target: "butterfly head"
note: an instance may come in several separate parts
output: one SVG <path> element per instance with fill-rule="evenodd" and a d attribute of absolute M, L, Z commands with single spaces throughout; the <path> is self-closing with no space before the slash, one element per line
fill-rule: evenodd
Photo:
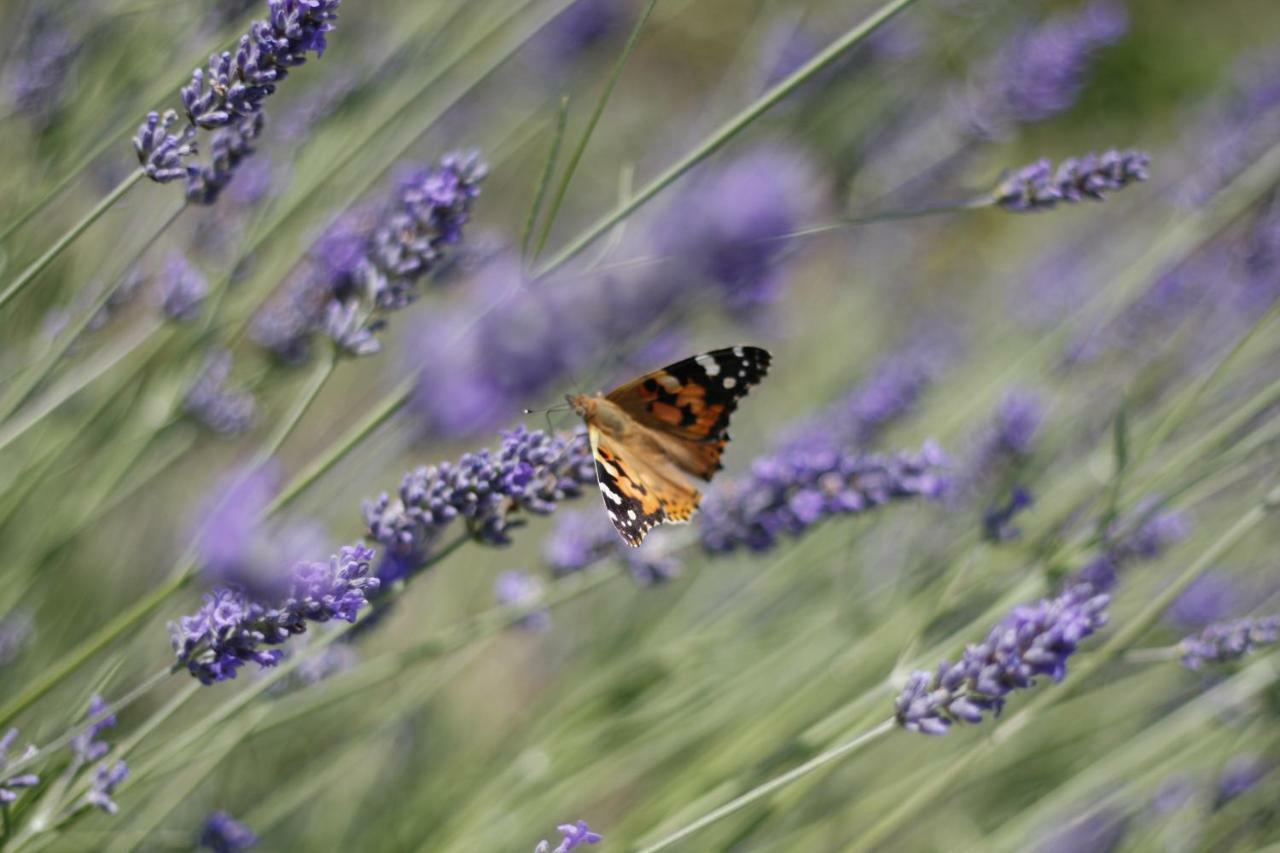
<path fill-rule="evenodd" d="M 573 410 L 581 417 L 585 420 L 590 420 L 594 418 L 596 414 L 598 406 L 598 397 L 591 395 L 580 394 L 576 395 L 566 395 L 566 401 Z"/>

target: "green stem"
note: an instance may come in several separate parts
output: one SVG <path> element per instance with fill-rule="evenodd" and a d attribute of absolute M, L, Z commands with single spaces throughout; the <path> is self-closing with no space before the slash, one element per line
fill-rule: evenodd
<path fill-rule="evenodd" d="M 537 220 L 558 159 L 559 151 L 566 128 L 569 99 L 567 95 L 561 97 L 558 109 L 550 147 L 536 187 L 528 215 L 522 229 L 520 244 L 522 258 L 528 258 L 530 245 Z"/>
<path fill-rule="evenodd" d="M 656 853 L 690 836 L 713 823 L 731 815 L 743 808 L 825 766 L 848 756 L 892 731 L 895 724 L 893 719 L 889 719 L 856 737 L 818 755 L 793 769 L 749 791 L 656 842 L 641 848 L 639 853 Z"/>
<path fill-rule="evenodd" d="M 68 247 L 105 213 L 137 183 L 144 177 L 144 173 L 140 168 L 123 180 L 87 214 L 19 275 L 0 295 L 0 309 L 32 283 L 41 272 L 45 269 Z"/>
<path fill-rule="evenodd" d="M 328 346 L 325 355 L 317 358 L 315 367 L 305 387 L 283 419 L 278 423 L 268 438 L 258 449 L 248 467 L 252 469 L 258 468 L 276 454 L 301 421 L 316 399 L 335 369 L 337 361 L 336 347 Z"/>
<path fill-rule="evenodd" d="M 596 127 L 621 75 L 658 0 L 648 0 L 631 32 L 615 64 L 578 143 L 570 157 L 564 174 L 558 186 L 548 213 L 543 223 L 537 244 L 533 253 L 534 261 L 542 253 L 573 177 Z"/>
<path fill-rule="evenodd" d="M 691 169 L 721 148 L 762 115 L 815 75 L 833 63 L 844 53 L 865 39 L 896 14 L 911 4 L 915 0 L 891 0 L 862 23 L 854 27 L 715 131 L 709 137 L 630 198 L 588 228 L 536 271 L 534 278 L 543 278 L 561 267 Z"/>

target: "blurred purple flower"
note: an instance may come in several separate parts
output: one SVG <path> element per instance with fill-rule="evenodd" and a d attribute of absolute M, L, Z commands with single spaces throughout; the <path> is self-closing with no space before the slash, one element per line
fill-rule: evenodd
<path fill-rule="evenodd" d="M 359 544 L 345 547 L 327 561 L 295 563 L 285 595 L 268 603 L 260 603 L 238 587 L 220 587 L 207 594 L 200 610 L 169 625 L 178 664 L 206 685 L 234 678 L 239 668 L 249 661 L 268 668 L 277 664 L 284 654 L 278 649 L 261 648 L 280 645 L 306 630 L 308 622 L 354 621 L 380 582 L 369 573 L 374 551 Z"/>
<path fill-rule="evenodd" d="M 90 785 L 90 789 L 85 798 L 87 803 L 110 815 L 115 815 L 118 811 L 118 806 L 112 798 L 115 790 L 129 776 L 129 769 L 125 761 L 121 760 L 113 764 L 103 763 L 94 768 Z"/>
<path fill-rule="evenodd" d="M 1154 510 L 1155 501 L 1149 498 L 1140 502 L 1130 513 L 1113 523 L 1106 533 L 1107 545 L 1076 574 L 1076 580 L 1089 583 L 1100 591 L 1112 591 L 1119 578 L 1119 572 L 1134 562 L 1159 558 L 1169 547 L 1189 536 L 1190 524 L 1185 514 L 1175 510 Z"/>
<path fill-rule="evenodd" d="M 985 512 L 983 519 L 983 540 L 994 543 L 1013 541 L 1021 536 L 1021 529 L 1013 524 L 1013 519 L 1020 513 L 1034 504 L 1034 499 L 1030 492 L 1021 486 L 1015 486 L 1010 492 L 1008 499 L 1001 504 L 994 505 Z"/>
<path fill-rule="evenodd" d="M 40 131 L 46 130 L 60 105 L 66 91 L 71 69 L 81 46 L 63 21 L 58 20 L 49 7 L 34 3 L 11 46 L 11 56 L 4 68 L 5 84 L 11 105 Z"/>
<path fill-rule="evenodd" d="M 1196 670 L 1203 668 L 1207 664 L 1219 664 L 1237 660 L 1260 647 L 1275 644 L 1280 637 L 1280 615 L 1261 618 L 1250 618 L 1210 625 L 1198 633 L 1184 638 L 1178 645 L 1182 664 L 1189 669 Z"/>
<path fill-rule="evenodd" d="M 1130 817 L 1108 808 L 1093 809 L 1087 814 L 1055 829 L 1046 840 L 1035 847 L 1035 853 L 1109 853 L 1119 848 L 1129 828 Z"/>
<path fill-rule="evenodd" d="M 624 31 L 628 24 L 627 0 L 577 0 L 563 11 L 546 27 L 540 43 L 555 62 L 562 63 L 598 43 Z"/>
<path fill-rule="evenodd" d="M 1142 152 L 1109 150 L 1100 155 L 1088 154 L 1083 157 L 1063 159 L 1055 173 L 1049 160 L 1045 158 L 1009 174 L 999 182 L 992 195 L 994 202 L 1007 210 L 1018 212 L 1041 211 L 1051 209 L 1059 203 L 1075 203 L 1088 199 L 1102 201 L 1109 192 L 1118 191 L 1132 183 L 1148 180 L 1149 155 Z"/>
<path fill-rule="evenodd" d="M 1061 12 L 1038 25 L 1025 28 L 1014 36 L 979 70 L 962 106 L 972 131 L 979 136 L 996 137 L 1006 134 L 1012 125 L 1041 121 L 1063 112 L 1075 103 L 1083 87 L 1092 57 L 1099 50 L 1120 40 L 1128 31 L 1128 16 L 1124 6 L 1115 0 L 1094 0 L 1081 10 Z"/>
<path fill-rule="evenodd" d="M 1086 582 L 1071 582 L 1056 597 L 1016 608 L 1003 622 L 993 628 L 983 643 L 969 646 L 955 665 L 943 660 L 936 672 L 914 671 L 895 701 L 895 716 L 899 725 L 907 730 L 932 735 L 946 734 L 954 722 L 980 724 L 985 714 L 998 715 L 1012 692 L 1033 686 L 1039 676 L 1047 676 L 1055 683 L 1066 677 L 1068 661 L 1082 641 L 1105 625 L 1110 597 Z"/>
<path fill-rule="evenodd" d="M 794 150 L 762 146 L 695 178 L 658 226 L 656 242 L 660 254 L 674 256 L 679 270 L 701 278 L 717 291 L 729 311 L 742 318 L 754 318 L 777 299 L 785 277 L 784 260 L 795 252 L 791 243 L 781 237 L 812 219 L 818 207 L 820 180 L 811 164 Z"/>
<path fill-rule="evenodd" d="M 386 584 L 410 574 L 425 560 L 445 529 L 458 519 L 474 540 L 491 545 L 509 545 L 511 530 L 523 523 L 522 514 L 544 515 L 553 512 L 561 501 L 581 495 L 584 486 L 595 483 L 595 469 L 583 430 L 552 435 L 539 430 L 529 431 L 522 425 L 503 433 L 499 449 L 466 453 L 455 463 L 445 462 L 406 473 L 396 498 L 383 493 L 377 500 L 365 500 L 364 516 L 371 537 L 386 546 L 387 556 L 378 574 Z"/>
<path fill-rule="evenodd" d="M 169 253 L 159 277 L 157 298 L 159 307 L 170 320 L 185 322 L 193 320 L 198 316 L 209 289 L 207 280 L 201 271 L 182 254 L 175 251 Z"/>
<path fill-rule="evenodd" d="M 898 500 L 942 497 L 947 484 L 941 472 L 946 460 L 938 446 L 928 442 L 919 454 L 900 453 L 890 456 L 858 453 L 833 447 L 794 447 L 754 460 L 749 475 L 738 480 L 723 480 L 704 498 L 699 528 L 703 548 L 712 553 L 730 552 L 742 546 L 754 551 L 766 551 L 776 546 L 784 535 L 797 536 L 828 517 L 858 514 Z"/>
<path fill-rule="evenodd" d="M 1273 771 L 1273 765 L 1260 756 L 1252 754 L 1242 754 L 1232 758 L 1223 769 L 1218 779 L 1214 807 L 1219 808 L 1255 787 Z"/>
<path fill-rule="evenodd" d="M 1233 576 L 1218 570 L 1209 570 L 1198 577 L 1182 592 L 1164 614 L 1164 618 L 1175 626 L 1186 629 L 1200 629 L 1212 623 L 1224 620 L 1231 614 L 1244 610 L 1251 597 L 1248 591 Z"/>
<path fill-rule="evenodd" d="M 255 152 L 254 143 L 261 133 L 264 121 L 264 113 L 258 112 L 217 130 L 213 135 L 210 145 L 210 161 L 207 165 L 187 167 L 186 197 L 188 202 L 205 206 L 214 204 L 235 176 L 243 161 Z"/>
<path fill-rule="evenodd" d="M 216 811 L 209 815 L 202 827 L 197 843 L 201 847 L 217 853 L 235 853 L 249 848 L 257 844 L 258 838 L 246 825 L 234 819 L 226 811 Z"/>
<path fill-rule="evenodd" d="M 602 840 L 602 836 L 590 830 L 588 824 L 582 819 L 573 824 L 561 825 L 557 827 L 562 836 L 562 841 L 552 850 L 548 841 L 543 840 L 535 848 L 534 853 L 568 853 L 582 845 L 594 845 Z"/>
<path fill-rule="evenodd" d="M 597 508 L 580 510 L 567 510 L 557 514 L 555 526 L 543 543 L 543 559 L 554 575 L 561 576 L 583 570 L 596 563 L 611 558 L 621 560 L 637 583 L 646 586 L 664 582 L 678 575 L 682 569 L 681 561 L 666 547 L 662 530 L 652 532 L 638 548 L 630 547 L 623 542 L 603 511 Z"/>
<path fill-rule="evenodd" d="M 540 605 L 545 595 L 545 587 L 540 579 L 524 570 L 512 570 L 501 573 L 495 580 L 494 591 L 496 602 L 502 606 L 524 609 L 529 611 L 515 623 L 517 627 L 530 631 L 545 631 L 552 625 L 549 611 Z"/>
<path fill-rule="evenodd" d="M 107 703 L 96 693 L 91 699 L 86 714 L 86 720 L 96 720 L 71 740 L 71 748 L 81 762 L 90 763 L 100 760 L 109 750 L 109 744 L 97 738 L 105 729 L 114 727 L 118 721 L 113 713 L 100 717 L 108 708 Z"/>
<path fill-rule="evenodd" d="M 9 729 L 5 735 L 0 738 L 0 806 L 6 807 L 17 799 L 19 790 L 32 787 L 39 784 L 39 777 L 34 774 L 11 775 L 6 770 L 10 760 L 9 753 L 18 736 L 18 729 Z M 26 763 L 38 753 L 35 745 L 28 745 L 17 760 Z"/>
<path fill-rule="evenodd" d="M 232 369 L 232 357 L 230 352 L 225 350 L 215 350 L 207 354 L 194 382 L 185 395 L 182 404 L 184 412 L 214 432 L 222 435 L 231 436 L 246 432 L 253 422 L 256 411 L 256 403 L 253 394 L 246 389 L 232 387 L 229 382 Z"/>

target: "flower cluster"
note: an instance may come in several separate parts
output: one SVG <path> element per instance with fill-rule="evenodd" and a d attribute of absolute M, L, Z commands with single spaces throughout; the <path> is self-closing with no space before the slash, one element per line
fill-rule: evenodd
<path fill-rule="evenodd" d="M 94 769 L 90 785 L 90 789 L 86 796 L 86 802 L 108 814 L 115 815 L 118 811 L 118 806 L 112 798 L 116 788 L 128 778 L 129 769 L 125 761 L 121 760 L 111 764 L 104 762 Z"/>
<path fill-rule="evenodd" d="M 1074 204 L 1087 199 L 1103 201 L 1107 193 L 1120 190 L 1132 183 L 1145 181 L 1148 177 L 1149 155 L 1142 152 L 1109 150 L 1100 155 L 1088 154 L 1083 157 L 1063 160 L 1055 172 L 1048 158 L 1043 158 L 1004 177 L 993 191 L 993 202 L 1005 209 L 1017 212 L 1032 212 L 1048 210 L 1060 203 Z"/>
<path fill-rule="evenodd" d="M 379 587 L 379 579 L 370 575 L 370 564 L 375 552 L 361 545 L 346 546 L 328 561 L 300 562 L 294 566 L 286 595 L 271 605 L 260 603 L 238 587 L 220 587 L 207 594 L 202 609 L 169 625 L 178 663 L 206 685 L 233 678 L 240 667 L 251 661 L 264 668 L 276 665 L 283 655 L 282 650 L 263 648 L 283 644 L 291 636 L 305 632 L 308 622 L 323 622 L 338 619 L 353 623 L 369 595 Z"/>
<path fill-rule="evenodd" d="M 1020 513 L 1034 504 L 1034 497 L 1025 487 L 1015 486 L 1010 492 L 1007 500 L 1002 503 L 993 505 L 983 514 L 983 540 L 994 543 L 1007 542 L 1019 538 L 1022 529 L 1013 524 L 1013 519 Z"/>
<path fill-rule="evenodd" d="M 1189 669 L 1198 670 L 1206 664 L 1229 662 L 1240 658 L 1259 647 L 1274 644 L 1280 637 L 1280 615 L 1254 619 L 1243 619 L 1223 624 L 1210 625 L 1197 634 L 1186 637 L 1178 645 L 1182 664 Z"/>
<path fill-rule="evenodd" d="M 541 841 L 535 848 L 534 853 L 568 853 L 582 845 L 594 845 L 602 840 L 602 836 L 590 830 L 586 821 L 580 820 L 573 824 L 561 825 L 557 827 L 562 836 L 561 841 L 553 850 L 547 840 Z"/>
<path fill-rule="evenodd" d="M 197 840 L 198 845 L 215 853 L 236 853 L 256 845 L 259 839 L 249 827 L 233 818 L 226 811 L 215 811 L 209 815 L 202 827 Z"/>
<path fill-rule="evenodd" d="M 254 22 L 249 32 L 241 37 L 235 50 L 212 54 L 206 68 L 197 68 L 180 92 L 188 122 L 179 134 L 169 132 L 177 120 L 177 112 L 150 113 L 133 140 L 140 165 L 149 179 L 164 183 L 186 177 L 188 201 L 211 205 L 229 182 L 240 162 L 252 152 L 252 144 L 261 129 L 262 104 L 292 67 L 304 64 L 309 53 L 322 55 L 341 0 L 268 0 L 267 19 Z M 218 130 L 213 139 L 211 164 L 201 167 L 184 165 L 184 160 L 196 152 L 196 129 Z"/>
<path fill-rule="evenodd" d="M 948 484 L 940 471 L 947 461 L 938 446 L 928 442 L 919 454 L 865 454 L 837 448 L 795 446 L 755 461 L 748 475 L 739 481 L 727 481 L 709 494 L 703 503 L 700 532 L 703 548 L 712 553 L 729 552 L 742 546 L 758 552 L 773 548 L 783 535 L 798 535 L 829 517 L 861 513 L 897 500 L 942 497 Z"/>
<path fill-rule="evenodd" d="M 1152 501 L 1149 499 L 1140 503 L 1129 515 L 1114 522 L 1105 534 L 1110 544 L 1077 573 L 1077 579 L 1091 584 L 1100 591 L 1109 591 L 1115 586 L 1121 569 L 1134 562 L 1155 559 L 1161 555 L 1171 546 L 1189 535 L 1190 525 L 1185 515 L 1177 511 L 1152 511 Z M 1129 529 L 1136 522 L 1136 528 Z"/>
<path fill-rule="evenodd" d="M 10 729 L 0 740 L 0 805 L 6 806 L 14 802 L 18 796 L 18 790 L 32 787 L 39 784 L 39 777 L 34 774 L 11 775 L 6 772 L 6 768 L 9 763 L 9 752 L 18 736 L 18 730 Z M 24 762 L 30 760 L 37 752 L 35 745 L 28 745 L 17 760 Z"/>
<path fill-rule="evenodd" d="M 595 478 L 594 466 L 584 430 L 552 435 L 540 430 L 528 430 L 523 425 L 503 433 L 500 447 L 465 454 L 457 461 L 422 467 L 405 474 L 396 498 L 383 493 L 378 499 L 364 502 L 364 517 L 371 537 L 386 546 L 388 556 L 378 574 L 386 583 L 404 577 L 420 565 L 445 528 L 460 519 L 473 539 L 496 546 L 510 543 L 510 531 L 521 523 L 521 514 L 550 514 L 562 500 L 578 496 Z"/>
<path fill-rule="evenodd" d="M 229 383 L 232 367 L 232 357 L 230 351 L 216 350 L 207 355 L 194 381 L 184 396 L 182 406 L 185 413 L 214 432 L 228 436 L 243 433 L 252 425 L 256 411 L 256 404 L 253 394 L 246 389 L 231 387 Z"/>
<path fill-rule="evenodd" d="M 1005 621 L 993 628 L 983 643 L 969 646 L 955 665 L 943 660 L 936 672 L 914 671 L 895 701 L 896 723 L 909 731 L 935 735 L 946 734 L 953 722 L 979 724 L 987 713 L 998 715 L 1011 692 L 1033 686 L 1038 676 L 1046 676 L 1059 683 L 1066 675 L 1068 660 L 1082 641 L 1105 625 L 1110 597 L 1086 582 L 1069 584 L 1056 598 L 1041 600 L 1037 605 L 1017 607 Z"/>
<path fill-rule="evenodd" d="M 109 706 L 98 694 L 91 697 L 85 718 L 94 721 L 71 741 L 72 750 L 81 762 L 88 763 L 100 760 L 109 750 L 109 744 L 98 738 L 102 731 L 115 726 L 117 721 L 114 714 L 103 715 Z"/>
<path fill-rule="evenodd" d="M 358 210 L 335 221 L 323 234 L 280 291 L 254 319 L 252 335 L 257 342 L 288 362 L 303 360 L 309 350 L 310 334 L 322 330 L 345 355 L 360 356 L 379 351 L 380 345 L 375 333 L 384 325 L 384 314 L 404 308 L 416 297 L 416 283 L 440 269 L 447 249 L 459 244 L 488 167 L 476 152 L 446 154 L 436 166 L 413 168 L 399 182 L 392 202 L 379 214 Z"/>
<path fill-rule="evenodd" d="M 974 132 L 984 136 L 1000 136 L 1012 125 L 1041 121 L 1062 112 L 1074 103 L 1083 87 L 1091 58 L 1100 49 L 1116 42 L 1128 31 L 1128 18 L 1124 6 L 1114 0 L 1095 0 L 1076 13 L 1062 13 L 1037 26 L 1026 28 L 1006 43 L 980 72 L 972 92 L 965 100 L 967 116 Z"/>
<path fill-rule="evenodd" d="M 9 104 L 41 132 L 47 128 L 58 109 L 68 88 L 70 72 L 82 45 L 70 28 L 48 8 L 37 5 L 28 9 L 28 19 L 12 45 L 10 58 L 5 67 L 5 83 Z"/>

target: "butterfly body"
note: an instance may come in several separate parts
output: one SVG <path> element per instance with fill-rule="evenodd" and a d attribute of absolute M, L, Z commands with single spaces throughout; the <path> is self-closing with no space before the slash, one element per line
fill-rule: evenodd
<path fill-rule="evenodd" d="M 697 507 L 702 495 L 691 479 L 709 480 L 720 467 L 720 456 L 728 442 L 727 425 L 739 399 L 766 374 L 771 359 L 767 352 L 759 348 L 739 346 L 698 355 L 640 377 L 606 394 L 566 396 L 567 401 L 586 423 L 606 512 L 625 542 L 638 547 L 648 530 L 662 522 L 686 523 Z"/>

